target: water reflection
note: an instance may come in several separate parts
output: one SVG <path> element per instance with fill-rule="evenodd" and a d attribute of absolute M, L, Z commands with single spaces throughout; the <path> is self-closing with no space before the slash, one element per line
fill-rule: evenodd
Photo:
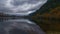
<path fill-rule="evenodd" d="M 12 19 L 10 20 L 5 20 L 2 22 L 0 22 L 0 27 L 1 25 L 0 29 L 0 33 L 3 34 L 45 34 L 45 32 L 37 25 L 33 22 L 32 22 L 27 19 Z"/>

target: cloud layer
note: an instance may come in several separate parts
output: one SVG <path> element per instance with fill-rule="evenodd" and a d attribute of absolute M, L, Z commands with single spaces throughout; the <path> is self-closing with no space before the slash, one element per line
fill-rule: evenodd
<path fill-rule="evenodd" d="M 0 14 L 2 11 L 2 13 L 14 15 L 27 15 L 34 12 L 40 8 L 41 6 L 47 2 L 47 0 L 0 0 Z"/>

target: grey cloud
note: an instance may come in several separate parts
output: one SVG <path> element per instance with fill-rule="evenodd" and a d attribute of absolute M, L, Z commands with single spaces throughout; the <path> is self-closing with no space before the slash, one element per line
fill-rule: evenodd
<path fill-rule="evenodd" d="M 15 15 L 29 15 L 31 13 L 35 12 L 37 10 L 48 1 L 46 0 L 1 0 L 0 3 L 0 13 L 3 12 L 4 14 Z"/>

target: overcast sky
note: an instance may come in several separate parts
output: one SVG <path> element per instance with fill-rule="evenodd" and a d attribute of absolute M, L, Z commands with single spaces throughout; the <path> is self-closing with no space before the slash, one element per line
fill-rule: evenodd
<path fill-rule="evenodd" d="M 39 9 L 42 5 L 46 3 L 47 0 L 0 0 L 0 12 L 11 13 L 15 13 L 16 14 L 17 13 L 22 15 L 23 13 L 23 15 L 28 14 L 34 12 Z"/>

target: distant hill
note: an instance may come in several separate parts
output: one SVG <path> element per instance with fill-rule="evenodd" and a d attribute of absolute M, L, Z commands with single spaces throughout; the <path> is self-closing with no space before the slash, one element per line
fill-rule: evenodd
<path fill-rule="evenodd" d="M 32 20 L 38 24 L 39 26 L 40 24 L 40 27 L 44 29 L 46 31 L 50 30 L 53 31 L 60 31 L 60 1 L 59 3 L 60 0 L 48 0 L 48 1 L 45 5 L 40 8 L 42 9 L 37 10 L 37 12 L 33 14 L 32 19 Z"/>

